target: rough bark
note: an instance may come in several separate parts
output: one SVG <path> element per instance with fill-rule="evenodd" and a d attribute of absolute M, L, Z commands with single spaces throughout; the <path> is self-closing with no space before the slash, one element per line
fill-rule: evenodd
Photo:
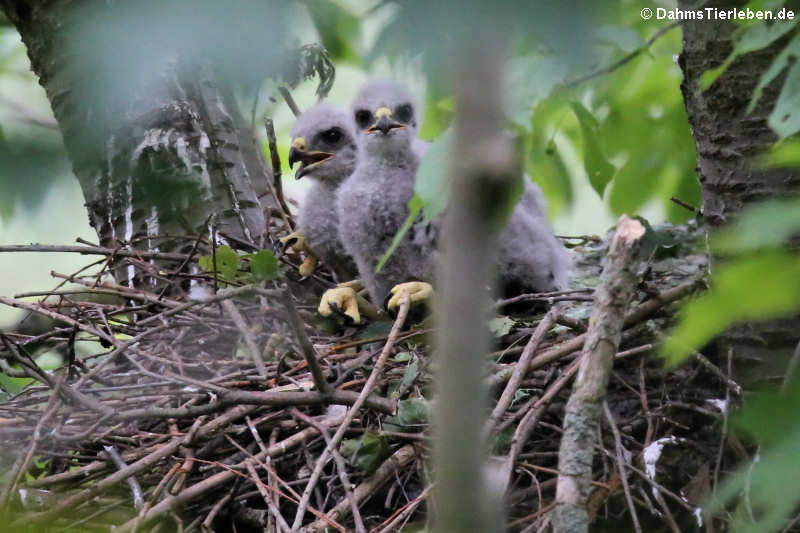
<path fill-rule="evenodd" d="M 265 218 L 256 191 L 265 189 L 271 174 L 239 112 L 230 87 L 221 81 L 210 65 L 196 63 L 166 49 L 154 76 L 140 86 L 98 92 L 92 82 L 107 65 L 90 63 L 86 58 L 76 57 L 74 43 L 85 29 L 72 1 L 61 0 L 2 1 L 2 7 L 19 32 L 28 51 L 32 67 L 46 91 L 61 130 L 76 175 L 83 190 L 90 221 L 102 246 L 115 247 L 133 242 L 137 248 L 176 251 L 188 241 L 173 241 L 159 236 L 192 233 L 209 235 L 205 222 L 210 218 L 219 231 L 257 245 L 265 229 Z M 81 13 L 94 12 L 106 21 L 122 17 L 120 3 L 96 2 L 80 4 Z M 136 272 L 117 273 L 117 278 L 133 283 Z"/>
<path fill-rule="evenodd" d="M 788 37 L 783 38 L 769 47 L 740 57 L 704 92 L 699 83 L 704 72 L 722 64 L 733 49 L 732 35 L 737 26 L 733 22 L 716 21 L 687 21 L 683 23 L 683 49 L 679 61 L 684 77 L 681 88 L 697 151 L 697 171 L 702 191 L 704 219 L 714 228 L 730 223 L 740 211 L 753 203 L 770 198 L 800 194 L 800 172 L 796 169 L 760 169 L 754 160 L 775 143 L 777 138 L 767 122 L 784 81 L 784 76 L 780 76 L 766 87 L 758 104 L 750 114 L 746 112 L 751 96 L 762 74 L 770 65 Z M 734 371 L 736 379 L 745 384 L 782 374 L 800 335 L 800 317 L 733 328 L 718 339 L 716 346 L 721 354 L 733 353 L 736 363 Z M 707 7 L 745 5 L 745 1 L 710 1 Z M 679 0 L 679 8 L 688 10 L 697 4 L 693 0 Z"/>

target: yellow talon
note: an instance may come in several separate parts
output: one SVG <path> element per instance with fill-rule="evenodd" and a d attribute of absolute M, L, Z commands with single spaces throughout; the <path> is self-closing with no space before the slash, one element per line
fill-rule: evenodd
<path fill-rule="evenodd" d="M 283 245 L 284 251 L 289 250 L 296 252 L 307 252 L 308 250 L 305 237 L 303 233 L 299 231 L 295 231 L 280 239 L 280 241 Z"/>
<path fill-rule="evenodd" d="M 310 276 L 315 270 L 318 262 L 318 258 L 308 252 L 306 258 L 304 261 L 299 267 L 298 269 L 301 276 L 304 277 Z"/>
<path fill-rule="evenodd" d="M 318 309 L 320 315 L 327 317 L 332 315 L 337 310 L 342 311 L 343 314 L 351 318 L 354 324 L 360 324 L 361 320 L 359 311 L 357 294 L 353 288 L 340 286 L 326 291 L 322 297 Z"/>
<path fill-rule="evenodd" d="M 386 308 L 391 311 L 395 311 L 400 305 L 403 291 L 408 293 L 411 306 L 423 302 L 427 302 L 433 297 L 433 288 L 429 283 L 423 282 L 406 282 L 394 286 L 390 292 L 391 296 L 386 305 Z"/>
<path fill-rule="evenodd" d="M 304 277 L 310 276 L 315 270 L 318 263 L 318 259 L 309 248 L 305 237 L 303 233 L 299 231 L 295 231 L 279 240 L 283 245 L 284 253 L 287 249 L 298 253 L 303 252 L 307 256 L 298 269 L 301 276 Z"/>

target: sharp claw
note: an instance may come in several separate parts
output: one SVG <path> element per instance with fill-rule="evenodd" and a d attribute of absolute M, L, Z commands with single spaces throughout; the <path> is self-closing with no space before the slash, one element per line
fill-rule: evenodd
<path fill-rule="evenodd" d="M 421 302 L 425 302 L 429 300 L 433 293 L 433 288 L 429 283 L 423 282 L 409 282 L 396 285 L 390 290 L 390 294 L 388 300 L 385 304 L 385 308 L 391 312 L 395 312 L 401 303 L 403 292 L 408 293 L 409 299 L 412 306 Z"/>
<path fill-rule="evenodd" d="M 324 292 L 317 311 L 323 316 L 328 316 L 335 314 L 348 317 L 355 324 L 361 323 L 356 294 L 351 288 L 345 287 L 338 287 Z"/>
<path fill-rule="evenodd" d="M 318 261 L 318 259 L 314 256 L 309 254 L 304 261 L 298 268 L 299 272 L 302 277 L 307 277 L 311 275 L 315 271 Z"/>
<path fill-rule="evenodd" d="M 306 251 L 305 241 L 305 237 L 300 231 L 295 231 L 284 237 L 278 240 L 283 244 L 283 253 L 290 249 L 296 252 Z"/>

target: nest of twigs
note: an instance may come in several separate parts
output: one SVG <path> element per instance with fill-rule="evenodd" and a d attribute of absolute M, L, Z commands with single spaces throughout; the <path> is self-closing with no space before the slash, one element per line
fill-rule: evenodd
<path fill-rule="evenodd" d="M 377 322 L 361 328 L 320 324 L 310 301 L 298 301 L 286 279 L 224 290 L 191 300 L 185 275 L 175 291 L 132 289 L 115 283 L 102 273 L 64 277 L 82 289 L 48 291 L 43 299 L 3 298 L 2 302 L 57 321 L 51 330 L 37 335 L 7 332 L 0 347 L 0 364 L 7 375 L 32 378 L 29 385 L 0 404 L 0 430 L 7 473 L 0 501 L 14 529 L 49 530 L 147 530 L 286 531 L 301 524 L 304 531 L 396 531 L 426 522 L 435 474 L 428 463 L 431 441 L 428 409 L 437 363 L 428 342 L 431 328 Z M 705 268 L 703 255 L 692 255 L 693 230 L 684 227 L 663 230 L 682 245 L 654 247 L 647 273 L 628 316 L 607 397 L 608 409 L 591 508 L 599 527 L 630 529 L 626 496 L 638 507 L 641 522 L 691 529 L 704 484 L 719 473 L 722 458 L 715 448 L 724 414 L 708 398 L 726 399 L 735 384 L 713 362 L 702 360 L 668 373 L 653 352 L 659 333 L 668 325 L 677 301 L 691 293 Z M 502 412 L 490 437 L 497 460 L 513 466 L 506 492 L 509 530 L 534 531 L 553 500 L 562 416 L 592 303 L 591 294 L 607 244 L 603 238 L 569 239 L 580 258 L 572 291 L 525 296 L 497 304 L 498 318 L 489 324 L 496 335 L 496 351 L 485 355 L 494 403 L 516 372 L 518 385 L 510 405 Z M 117 267 L 157 265 L 159 279 L 170 281 L 169 260 L 106 250 Z M 33 346 L 59 347 L 66 363 L 55 371 L 43 371 L 35 362 Z M 539 321 L 556 303 L 555 324 L 530 354 L 530 338 Z M 682 456 L 681 468 L 671 468 L 668 455 L 653 460 L 652 451 L 667 452 L 671 446 L 694 450 Z M 540 302 L 535 310 L 508 314 L 521 301 Z M 94 293 L 117 298 L 108 304 L 85 297 Z M 518 363 L 522 355 L 530 361 L 524 370 Z"/>

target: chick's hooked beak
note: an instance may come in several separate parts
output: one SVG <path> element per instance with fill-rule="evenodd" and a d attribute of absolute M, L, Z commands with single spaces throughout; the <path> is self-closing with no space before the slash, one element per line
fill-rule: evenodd
<path fill-rule="evenodd" d="M 333 153 L 318 151 L 306 151 L 306 140 L 302 137 L 294 138 L 288 155 L 289 168 L 293 168 L 295 162 L 301 163 L 295 174 L 295 179 L 299 179 L 306 175 L 319 164 L 333 157 Z"/>
<path fill-rule="evenodd" d="M 371 133 L 379 131 L 386 135 L 390 130 L 395 129 L 405 128 L 405 125 L 392 119 L 392 113 L 390 109 L 386 107 L 380 107 L 375 113 L 377 120 L 371 127 L 367 129 L 367 133 Z"/>

